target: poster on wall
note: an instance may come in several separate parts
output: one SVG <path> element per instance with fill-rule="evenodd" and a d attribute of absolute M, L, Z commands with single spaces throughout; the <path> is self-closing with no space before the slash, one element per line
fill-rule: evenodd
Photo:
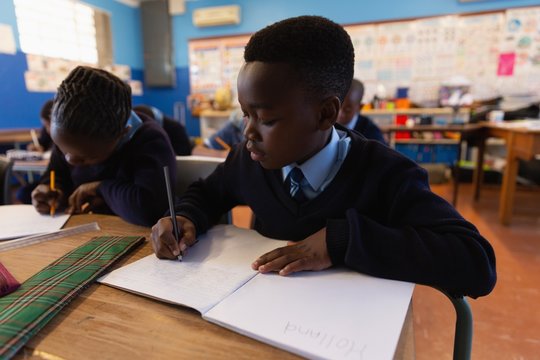
<path fill-rule="evenodd" d="M 499 74 L 504 93 L 509 95 L 517 93 L 515 89 L 519 89 L 520 95 L 527 93 L 540 98 L 540 7 L 526 8 L 511 9 L 506 11 L 506 19 L 504 33 L 504 37 L 501 46 L 501 57 L 499 66 L 502 70 Z M 512 71 L 510 75 L 508 73 Z"/>
<path fill-rule="evenodd" d="M 482 14 L 439 16 L 414 20 L 395 21 L 376 24 L 364 24 L 348 25 L 344 27 L 349 34 L 353 43 L 355 54 L 354 77 L 365 83 L 365 103 L 372 99 L 378 84 L 384 85 L 388 97 L 394 97 L 396 87 L 410 87 L 409 94 L 412 101 L 427 106 L 437 105 L 440 87 L 442 83 L 454 77 L 467 78 L 471 83 L 471 91 L 475 99 L 486 99 L 514 92 L 536 93 L 540 98 L 540 7 L 513 9 Z M 230 84 L 234 94 L 236 77 L 243 61 L 243 47 L 248 40 L 248 36 L 234 36 L 214 39 L 198 39 L 189 42 L 189 61 L 191 93 L 213 94 L 218 87 Z"/>
<path fill-rule="evenodd" d="M 8 54 L 12 55 L 16 54 L 16 47 L 15 40 L 12 27 L 6 24 L 0 24 L 0 53 Z"/>
<path fill-rule="evenodd" d="M 460 17 L 457 23 L 456 72 L 460 75 L 472 81 L 471 91 L 476 99 L 486 99 L 496 97 L 499 92 L 496 87 L 500 61 L 500 47 L 503 34 L 505 16 L 503 12 L 490 14 L 472 15 Z"/>
<path fill-rule="evenodd" d="M 229 87 L 233 95 L 233 102 L 236 102 L 236 84 L 239 71 L 244 62 L 243 56 L 245 47 L 250 37 L 242 35 L 224 38 L 193 40 L 189 42 L 189 64 L 190 84 L 191 94 L 205 94 L 212 97 L 216 90 L 221 87 Z"/>
<path fill-rule="evenodd" d="M 27 64 L 28 69 L 24 74 L 26 87 L 29 92 L 56 92 L 58 87 L 61 83 L 74 68 L 79 65 L 84 66 L 96 67 L 96 65 L 63 59 L 55 58 L 32 54 L 26 54 Z M 131 86 L 133 95 L 142 95 L 143 91 L 143 87 L 141 81 L 133 81 L 131 78 L 131 68 L 127 65 L 114 64 L 103 69 L 109 71 Z"/>

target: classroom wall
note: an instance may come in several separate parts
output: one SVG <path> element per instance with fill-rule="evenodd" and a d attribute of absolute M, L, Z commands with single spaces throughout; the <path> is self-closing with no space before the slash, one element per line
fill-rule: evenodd
<path fill-rule="evenodd" d="M 388 0 L 384 1 L 350 0 L 315 1 L 311 0 L 200 0 L 186 2 L 186 13 L 173 17 L 173 34 L 177 81 L 176 88 L 143 88 L 144 95 L 134 97 L 134 104 L 147 103 L 158 107 L 168 114 L 172 114 L 174 101 L 184 101 L 189 92 L 189 77 L 187 44 L 189 39 L 251 33 L 269 24 L 284 18 L 301 15 L 322 15 L 342 24 L 359 23 L 450 14 L 496 10 L 515 7 L 540 5 L 538 0 L 488 0 L 470 3 L 462 3 L 457 0 Z M 51 93 L 28 93 L 24 85 L 24 72 L 27 66 L 24 54 L 20 52 L 17 38 L 18 50 L 16 55 L 0 54 L 0 128 L 14 128 L 39 126 L 38 114 L 42 103 L 54 95 Z M 115 63 L 132 66 L 132 78 L 140 81 L 143 77 L 142 45 L 139 9 L 128 6 L 112 0 L 84 0 L 84 2 L 109 12 L 111 16 Z M 242 24 L 207 28 L 195 28 L 192 23 L 192 11 L 197 8 L 231 4 L 238 4 L 241 8 Z M 13 0 L 0 0 L 0 23 L 9 24 L 16 30 L 16 21 Z M 192 135 L 199 135 L 198 121 L 188 115 L 187 120 L 188 132 Z"/>

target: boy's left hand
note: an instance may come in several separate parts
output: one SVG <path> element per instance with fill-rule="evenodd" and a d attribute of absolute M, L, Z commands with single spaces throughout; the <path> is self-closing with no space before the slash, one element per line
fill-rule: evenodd
<path fill-rule="evenodd" d="M 275 271 L 284 276 L 295 272 L 309 270 L 322 270 L 331 267 L 332 265 L 327 249 L 326 242 L 326 227 L 304 239 L 304 240 L 296 242 L 289 242 L 287 246 L 275 249 L 261 256 L 252 264 L 252 268 L 262 273 Z"/>
<path fill-rule="evenodd" d="M 101 182 L 99 181 L 95 181 L 93 182 L 85 183 L 79 186 L 71 195 L 68 200 L 69 207 L 68 212 L 72 214 L 86 213 L 90 212 L 97 207 L 103 205 L 104 201 L 97 193 L 97 190 Z"/>

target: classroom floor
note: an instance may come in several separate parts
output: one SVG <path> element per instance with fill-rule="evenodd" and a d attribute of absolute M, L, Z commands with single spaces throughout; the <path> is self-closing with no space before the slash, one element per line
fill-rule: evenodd
<path fill-rule="evenodd" d="M 468 184 L 461 184 L 457 209 L 467 220 L 471 221 L 490 242 L 496 251 L 498 280 L 495 290 L 488 296 L 477 299 L 468 299 L 473 311 L 474 327 L 472 359 L 540 359 L 540 189 L 532 190 L 521 189 L 517 191 L 514 214 L 511 226 L 502 226 L 498 221 L 499 187 L 489 185 L 483 186 L 481 199 L 477 203 L 472 200 L 472 186 Z M 455 313 L 449 300 L 433 288 L 417 285 L 413 297 L 413 306 L 416 360 L 452 359 Z M 432 185 L 432 190 L 450 202 L 452 191 L 451 183 L 440 185 Z M 237 225 L 245 226 L 249 225 L 248 213 L 243 210 L 236 210 L 233 216 Z"/>
<path fill-rule="evenodd" d="M 475 300 L 469 299 L 474 318 L 474 327 L 472 359 L 540 359 L 540 189 L 519 189 L 516 193 L 514 215 L 510 226 L 503 226 L 498 222 L 499 188 L 495 186 L 483 186 L 481 199 L 477 202 L 472 201 L 472 186 L 465 184 L 460 189 L 457 209 L 467 220 L 471 221 L 490 242 L 494 248 L 497 260 L 498 283 L 490 295 Z M 413 297 L 413 304 L 416 352 L 418 360 L 429 359 L 451 359 L 455 316 L 450 302 L 442 295 L 430 288 L 417 285 Z M 433 191 L 446 199 L 451 199 L 451 185 L 438 185 L 432 187 Z"/>

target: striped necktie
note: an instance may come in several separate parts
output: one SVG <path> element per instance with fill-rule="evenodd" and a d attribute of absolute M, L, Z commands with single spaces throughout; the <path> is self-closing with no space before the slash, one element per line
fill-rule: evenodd
<path fill-rule="evenodd" d="M 289 174 L 290 184 L 290 194 L 293 199 L 298 203 L 302 203 L 308 200 L 302 188 L 302 183 L 305 178 L 303 173 L 301 169 L 297 167 L 294 167 Z"/>

